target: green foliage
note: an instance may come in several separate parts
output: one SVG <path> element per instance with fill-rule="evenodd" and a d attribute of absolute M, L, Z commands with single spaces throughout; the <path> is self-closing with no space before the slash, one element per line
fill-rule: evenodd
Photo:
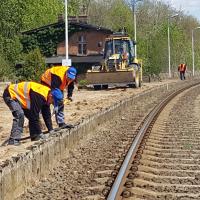
<path fill-rule="evenodd" d="M 130 9 L 126 3 L 122 0 L 116 0 L 113 4 L 108 16 L 109 16 L 110 21 L 108 25 L 110 27 L 114 30 L 118 31 L 124 27 L 126 28 L 129 33 L 133 32 L 133 19 L 132 15 L 133 15 Z"/>
<path fill-rule="evenodd" d="M 82 86 L 80 87 L 85 86 L 88 84 L 87 80 L 83 79 L 78 82 L 79 86 Z"/>
<path fill-rule="evenodd" d="M 14 67 L 16 63 L 20 60 L 22 49 L 22 45 L 19 38 L 19 34 L 21 31 L 28 30 L 49 24 L 57 21 L 58 14 L 63 13 L 64 9 L 64 5 L 62 0 L 25 0 L 27 1 L 21 0 L 2 0 L 0 8 L 0 62 L 4 63 L 6 69 L 0 68 L 0 77 L 14 75 L 15 72 Z M 34 39 L 29 38 L 25 39 L 32 47 L 26 51 L 27 53 L 31 50 L 41 46 Z M 49 48 L 49 52 L 53 52 L 51 48 Z M 52 41 L 48 43 L 54 43 Z"/>
<path fill-rule="evenodd" d="M 109 28 L 109 29 L 117 31 L 120 29 L 125 28 L 127 29 L 129 33 L 133 33 L 133 15 L 131 10 L 127 4 L 124 0 L 112 0 L 108 1 L 102 0 L 98 0 L 100 1 L 91 1 L 91 7 L 89 10 L 89 19 L 90 23 Z"/>
<path fill-rule="evenodd" d="M 23 17 L 23 28 L 27 30 L 28 30 L 42 26 L 46 24 L 49 24 L 57 21 L 58 15 L 63 13 L 64 11 L 64 5 L 62 0 L 26 0 L 25 6 L 26 10 L 26 14 Z"/>
<path fill-rule="evenodd" d="M 1 1 L 0 12 L 0 32 L 3 37 L 10 38 L 10 39 L 14 37 L 21 29 L 23 25 L 23 21 L 22 20 L 25 13 L 24 6 L 24 1 L 22 0 L 3 0 L 5 1 Z"/>
<path fill-rule="evenodd" d="M 27 1 L 21 0 L 5 0 L 1 2 L 0 11 L 0 28 L 2 36 L 11 38 L 13 37 L 20 32 L 24 30 L 28 30 L 42 26 L 57 21 L 58 14 L 60 14 L 64 12 L 64 5 L 62 0 L 25 0 Z"/>
<path fill-rule="evenodd" d="M 18 36 L 16 36 L 11 39 L 7 38 L 4 38 L 3 43 L 4 47 L 3 48 L 3 53 L 7 61 L 13 65 L 17 62 L 15 61 L 18 60 L 20 56 L 20 54 L 22 50 L 22 45 Z"/>
<path fill-rule="evenodd" d="M 168 27 L 168 16 L 172 16 L 176 11 L 171 8 L 165 4 L 160 2 L 145 0 L 143 4 L 142 4 L 137 8 L 138 12 L 137 17 L 137 23 L 140 26 L 137 26 L 138 46 L 138 57 L 140 57 L 145 61 L 144 67 L 144 71 L 149 74 L 157 74 L 161 72 L 168 72 L 168 35 L 167 31 Z M 188 70 L 191 70 L 192 63 L 191 46 L 191 30 L 195 27 L 199 26 L 198 22 L 194 20 L 194 18 L 186 16 L 179 11 L 179 17 L 171 18 L 169 26 L 170 28 L 170 35 L 171 57 L 171 67 L 172 73 L 177 71 L 177 67 L 181 62 L 185 62 L 188 66 Z M 195 53 L 198 50 L 196 45 Z M 196 63 L 199 61 L 197 59 Z M 146 42 L 143 41 L 146 40 Z"/>
<path fill-rule="evenodd" d="M 18 69 L 16 73 L 19 80 L 22 81 L 27 80 L 38 81 L 41 75 L 45 70 L 45 60 L 41 53 L 39 49 L 34 49 L 36 50 L 31 51 L 27 54 L 23 56 L 24 58 L 21 68 Z"/>
<path fill-rule="evenodd" d="M 168 60 L 167 59 L 167 29 L 166 24 L 161 25 L 156 31 L 152 32 L 149 32 L 146 42 L 147 46 L 148 44 L 147 51 L 148 52 L 144 52 L 143 50 L 143 57 L 146 57 L 146 59 L 148 62 L 148 63 L 147 67 L 144 67 L 144 69 L 148 68 L 148 73 L 152 75 L 153 74 L 158 74 L 161 72 L 166 70 L 167 64 L 166 64 Z M 141 54 L 139 50 L 140 56 Z M 146 72 L 145 69 L 144 72 Z"/>
<path fill-rule="evenodd" d="M 69 0 L 68 3 L 68 11 L 70 15 L 74 16 L 78 15 L 80 3 L 80 0 Z"/>
<path fill-rule="evenodd" d="M 27 53 L 28 52 L 35 49 L 35 48 L 39 48 L 41 50 L 42 54 L 48 57 L 49 56 L 53 56 L 51 55 L 56 54 L 56 48 L 58 43 L 63 41 L 64 39 L 65 34 L 64 29 L 64 23 L 57 27 L 50 27 L 46 29 L 42 30 L 39 31 L 30 35 L 28 35 L 24 34 L 21 38 L 21 41 L 24 47 L 23 52 Z"/>
<path fill-rule="evenodd" d="M 0 37 L 0 78 L 5 77 L 9 78 L 10 79 L 15 77 L 15 72 L 14 67 L 17 60 L 19 59 L 21 50 L 22 48 L 20 41 L 19 43 L 19 38 L 16 36 L 12 38 L 14 39 L 5 38 L 1 36 Z"/>
<path fill-rule="evenodd" d="M 5 59 L 1 53 L 0 56 L 0 81 L 4 81 L 8 79 L 13 79 L 14 75 L 13 69 Z"/>
<path fill-rule="evenodd" d="M 39 30 L 38 31 L 31 34 L 23 34 L 21 38 L 21 42 L 23 46 L 23 51 L 24 53 L 28 53 L 30 51 L 36 49 L 34 48 L 39 48 L 44 56 L 49 57 L 55 55 L 56 55 L 57 45 L 65 40 L 65 24 L 61 22 L 57 25 L 53 26 L 49 26 L 48 28 Z M 69 37 L 75 32 L 77 32 L 81 30 L 80 28 L 73 27 L 69 25 L 69 28 L 68 33 Z"/>

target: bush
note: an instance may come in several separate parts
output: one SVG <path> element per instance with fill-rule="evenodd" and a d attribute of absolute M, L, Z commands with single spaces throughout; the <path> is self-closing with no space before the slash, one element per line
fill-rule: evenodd
<path fill-rule="evenodd" d="M 29 53 L 24 55 L 24 59 L 23 59 L 21 67 L 17 70 L 17 72 L 18 80 L 23 81 L 29 80 L 33 81 L 37 81 L 39 80 L 41 75 L 45 70 L 45 60 L 41 53 L 39 49 L 38 48 L 34 50 L 29 52 Z"/>
<path fill-rule="evenodd" d="M 79 86 L 86 86 L 88 84 L 87 80 L 83 79 L 78 82 Z"/>
<path fill-rule="evenodd" d="M 0 55 L 0 81 L 4 81 L 13 79 L 14 75 L 13 67 L 11 67 L 7 61 L 5 59 L 3 55 Z"/>

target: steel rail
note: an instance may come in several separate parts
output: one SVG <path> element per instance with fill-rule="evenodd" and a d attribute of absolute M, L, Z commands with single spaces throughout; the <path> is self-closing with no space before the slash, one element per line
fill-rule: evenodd
<path fill-rule="evenodd" d="M 185 90 L 186 90 L 199 84 L 200 84 L 200 82 L 193 84 L 180 89 L 172 93 L 165 99 L 162 102 L 155 106 L 155 107 L 148 115 L 141 127 L 130 148 L 125 158 L 117 176 L 113 184 L 110 192 L 107 198 L 107 200 L 118 200 L 120 196 L 122 191 L 120 189 L 123 185 L 124 184 L 123 180 L 127 172 L 129 166 L 132 160 L 135 156 L 139 146 L 145 134 L 149 127 L 152 123 L 157 117 L 167 104 L 176 96 Z"/>

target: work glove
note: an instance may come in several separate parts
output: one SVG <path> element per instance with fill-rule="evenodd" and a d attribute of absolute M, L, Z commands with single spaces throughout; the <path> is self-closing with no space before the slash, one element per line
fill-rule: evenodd
<path fill-rule="evenodd" d="M 67 98 L 65 99 L 63 104 L 65 105 L 69 105 L 71 101 L 72 100 L 70 100 Z"/>

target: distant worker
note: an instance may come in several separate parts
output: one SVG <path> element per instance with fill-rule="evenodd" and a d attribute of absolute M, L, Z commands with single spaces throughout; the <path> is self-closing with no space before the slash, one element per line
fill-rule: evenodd
<path fill-rule="evenodd" d="M 115 46 L 115 52 L 113 53 L 117 54 L 121 54 L 122 52 L 120 46 L 116 45 Z"/>
<path fill-rule="evenodd" d="M 66 87 L 67 90 L 67 97 L 71 102 L 72 100 L 72 96 L 74 87 L 74 83 L 76 80 L 77 71 L 74 67 L 60 66 L 55 66 L 51 68 L 46 70 L 42 75 L 41 78 L 41 83 L 47 86 L 52 89 L 58 88 L 63 92 Z M 64 112 L 64 102 L 63 104 L 59 106 L 59 110 L 57 110 L 55 114 L 56 118 L 56 121 L 59 127 L 61 127 L 65 125 Z"/>
<path fill-rule="evenodd" d="M 178 66 L 178 70 L 180 74 L 180 78 L 181 80 L 185 80 L 186 64 L 181 64 Z"/>
<path fill-rule="evenodd" d="M 29 128 L 31 140 L 34 141 L 39 140 L 44 138 L 41 129 L 39 122 L 39 115 L 40 111 L 41 111 L 45 124 L 49 132 L 53 129 L 52 124 L 50 108 L 50 104 L 55 103 L 53 104 L 58 104 L 58 102 L 63 100 L 63 96 L 61 90 L 57 89 L 51 91 L 48 87 L 38 83 L 32 82 L 21 82 L 17 84 L 11 84 L 5 89 L 3 94 L 3 98 L 5 102 L 11 111 L 13 116 L 13 122 L 10 137 L 8 141 L 8 145 L 20 145 L 20 139 L 23 133 L 24 117 L 25 115 L 29 121 Z"/>
<path fill-rule="evenodd" d="M 126 65 L 129 65 L 129 53 L 125 50 L 127 49 L 123 48 L 122 55 L 122 62 L 126 62 Z"/>

